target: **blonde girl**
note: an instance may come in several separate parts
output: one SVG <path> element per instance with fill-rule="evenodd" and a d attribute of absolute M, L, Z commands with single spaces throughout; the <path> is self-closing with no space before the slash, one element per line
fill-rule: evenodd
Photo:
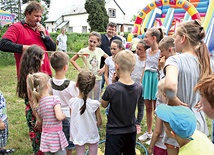
<path fill-rule="evenodd" d="M 100 127 L 102 123 L 102 120 L 100 112 L 100 102 L 96 100 L 93 100 L 88 97 L 89 92 L 93 89 L 95 84 L 96 78 L 94 74 L 90 71 L 82 71 L 78 74 L 77 83 L 78 84 L 76 84 L 79 89 L 79 96 L 74 98 L 70 99 L 69 104 L 71 116 L 70 125 L 70 135 L 71 141 L 75 144 L 76 148 L 77 155 L 83 155 L 85 151 L 85 145 L 88 144 L 89 146 L 89 154 L 92 155 L 97 155 L 98 145 L 98 144 L 100 137 L 98 131 L 98 127 Z"/>
<path fill-rule="evenodd" d="M 142 83 L 144 90 L 143 92 L 144 102 L 146 106 L 146 115 L 147 127 L 147 131 L 142 135 L 139 138 L 140 141 L 144 141 L 148 139 L 151 139 L 152 135 L 152 130 L 153 116 L 155 107 L 158 79 L 158 60 L 160 55 L 160 51 L 158 48 L 158 44 L 163 37 L 163 32 L 161 28 L 155 28 L 155 27 L 147 30 L 145 35 L 144 40 L 145 41 L 147 46 L 151 46 L 150 47 L 147 51 L 146 65 L 143 78 Z"/>
<path fill-rule="evenodd" d="M 97 47 L 101 42 L 101 35 L 97 32 L 91 32 L 89 36 L 88 45 L 88 47 L 82 49 L 70 59 L 70 61 L 72 64 L 79 72 L 83 70 L 82 69 L 77 63 L 76 60 L 80 57 L 81 57 L 84 63 L 85 67 L 85 69 L 92 72 L 96 77 L 96 83 L 94 88 L 92 92 L 90 92 L 89 96 L 93 99 L 100 100 L 101 86 L 102 74 L 104 73 L 105 69 L 105 67 L 104 67 L 100 69 L 100 65 L 101 57 L 107 58 L 108 56 L 101 48 Z"/>
<path fill-rule="evenodd" d="M 68 144 L 67 140 L 62 130 L 62 122 L 65 118 L 65 114 L 62 112 L 61 108 L 61 104 L 60 100 L 58 96 L 53 96 L 49 95 L 50 90 L 51 90 L 49 82 L 49 77 L 46 73 L 36 72 L 38 73 L 29 74 L 27 77 L 27 87 L 28 93 L 32 98 L 34 104 L 33 107 L 36 111 L 36 114 L 37 122 L 40 123 L 42 122 L 42 132 L 41 137 L 40 150 L 45 153 L 45 155 L 57 154 L 58 155 L 65 155 L 66 153 L 65 148 Z"/>
<path fill-rule="evenodd" d="M 169 57 L 166 62 L 164 69 L 164 72 L 166 76 L 164 91 L 167 96 L 169 100 L 168 104 L 173 106 L 180 105 L 188 106 L 192 110 L 195 115 L 197 119 L 197 129 L 204 133 L 204 134 L 208 135 L 208 130 L 205 116 L 203 111 L 199 111 L 195 106 L 196 106 L 200 99 L 200 94 L 193 91 L 193 89 L 200 79 L 206 77 L 212 73 L 210 58 L 208 49 L 206 45 L 203 40 L 205 36 L 205 31 L 201 24 L 199 20 L 193 20 L 191 21 L 183 22 L 179 24 L 176 30 L 175 37 L 175 48 L 176 52 L 183 53 L 178 55 Z"/>
<path fill-rule="evenodd" d="M 107 85 L 111 84 L 112 83 L 112 79 L 114 72 L 115 74 L 115 69 L 114 58 L 116 54 L 122 50 L 124 50 L 124 47 L 122 41 L 121 41 L 117 39 L 113 40 L 111 43 L 111 48 L 110 46 L 111 50 L 112 56 L 111 56 L 107 58 L 106 57 L 105 64 L 105 68 L 104 77 Z"/>

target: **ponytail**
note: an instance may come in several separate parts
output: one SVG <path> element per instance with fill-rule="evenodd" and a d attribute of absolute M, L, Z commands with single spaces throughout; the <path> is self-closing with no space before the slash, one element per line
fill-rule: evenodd
<path fill-rule="evenodd" d="M 201 79 L 208 76 L 208 75 L 212 74 L 212 68 L 211 70 L 210 60 L 209 51 L 205 43 L 203 41 L 198 45 L 200 46 L 196 48 L 196 54 L 198 58 L 199 64 L 200 73 L 200 77 Z"/>

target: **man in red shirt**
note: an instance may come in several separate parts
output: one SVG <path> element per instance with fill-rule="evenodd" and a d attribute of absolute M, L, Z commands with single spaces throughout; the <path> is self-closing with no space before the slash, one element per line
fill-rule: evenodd
<path fill-rule="evenodd" d="M 35 44 L 41 47 L 44 51 L 54 51 L 56 50 L 56 45 L 52 40 L 49 35 L 47 30 L 40 24 L 38 23 L 41 21 L 41 17 L 43 13 L 43 9 L 40 3 L 36 2 L 37 1 L 32 1 L 26 8 L 24 13 L 25 17 L 26 18 L 22 21 L 11 25 L 3 36 L 1 41 L 0 42 L 0 50 L 2 51 L 9 52 L 13 52 L 16 61 L 17 75 L 19 79 L 19 77 L 20 63 L 22 55 L 22 53 L 32 45 Z M 29 133 L 32 144 L 34 155 L 44 155 L 44 153 L 39 150 L 40 145 L 41 131 L 36 128 L 36 119 L 32 111 L 28 98 L 25 99 L 26 108 L 25 110 L 26 114 L 26 118 L 29 129 Z M 49 53 L 45 52 L 45 55 L 42 66 L 41 71 L 48 74 L 49 76 L 53 76 L 52 75 L 49 59 L 48 54 Z"/>
<path fill-rule="evenodd" d="M 17 74 L 19 78 L 19 73 L 20 61 L 22 54 L 27 48 L 34 44 L 40 46 L 43 50 L 48 51 L 55 51 L 56 49 L 56 45 L 52 40 L 49 35 L 47 30 L 40 24 L 38 23 L 41 21 L 41 17 L 43 13 L 43 9 L 40 3 L 34 2 L 28 5 L 25 10 L 24 14 L 26 18 L 20 22 L 11 25 L 3 36 L 1 41 L 0 42 L 0 50 L 2 51 L 9 52 L 13 52 L 16 62 Z M 44 63 L 42 66 L 42 72 L 44 72 L 51 76 L 52 76 L 52 74 L 49 60 L 47 51 L 46 53 L 45 51 L 45 56 Z M 43 37 L 42 39 L 41 34 L 42 32 Z"/>

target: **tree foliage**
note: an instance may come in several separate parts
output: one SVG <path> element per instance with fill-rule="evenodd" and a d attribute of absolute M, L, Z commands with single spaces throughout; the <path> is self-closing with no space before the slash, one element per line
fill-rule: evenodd
<path fill-rule="evenodd" d="M 107 12 L 105 8 L 105 0 L 86 0 L 85 7 L 86 10 L 89 15 L 88 16 L 87 22 L 88 22 L 91 28 L 90 31 L 104 32 L 109 21 L 109 16 L 108 18 Z"/>
<path fill-rule="evenodd" d="M 22 4 L 25 4 L 31 1 L 34 1 L 32 0 L 0 0 L 0 4 L 1 8 L 0 9 L 15 14 L 15 21 L 22 21 L 20 20 L 24 18 L 24 16 L 21 11 L 22 9 Z M 50 0 L 42 0 L 45 4 L 44 6 L 43 4 L 44 12 L 42 17 L 42 21 L 45 21 L 47 19 L 48 9 L 50 6 Z M 39 2 L 41 2 L 41 0 L 36 0 Z"/>

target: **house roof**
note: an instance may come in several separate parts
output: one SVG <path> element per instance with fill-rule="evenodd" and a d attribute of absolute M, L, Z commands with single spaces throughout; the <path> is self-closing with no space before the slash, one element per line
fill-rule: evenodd
<path fill-rule="evenodd" d="M 118 3 L 117 4 L 116 0 L 113 0 L 115 3 L 123 13 L 125 16 L 125 13 Z"/>
<path fill-rule="evenodd" d="M 60 29 L 65 26 L 65 25 L 69 23 L 69 21 L 65 21 L 61 23 L 56 27 L 56 29 Z"/>
<path fill-rule="evenodd" d="M 60 17 L 68 15 L 77 14 L 87 13 L 84 7 L 84 3 L 81 3 L 77 4 L 73 4 L 63 8 L 63 9 L 57 12 L 55 12 L 57 13 L 46 20 L 45 19 L 45 23 L 49 22 L 53 22 L 57 21 Z M 124 15 L 125 15 L 125 13 L 118 3 L 117 4 L 116 0 L 113 0 L 114 1 L 116 5 L 117 5 Z M 111 1 L 113 1 L 111 0 L 106 0 L 106 4 L 107 4 Z"/>
<path fill-rule="evenodd" d="M 73 4 L 63 8 L 63 9 L 58 12 L 56 12 L 56 14 L 47 19 L 45 22 L 53 22 L 58 21 L 56 20 L 63 16 L 74 14 L 86 13 L 86 11 L 84 7 L 84 3 L 79 3 L 81 4 Z"/>

